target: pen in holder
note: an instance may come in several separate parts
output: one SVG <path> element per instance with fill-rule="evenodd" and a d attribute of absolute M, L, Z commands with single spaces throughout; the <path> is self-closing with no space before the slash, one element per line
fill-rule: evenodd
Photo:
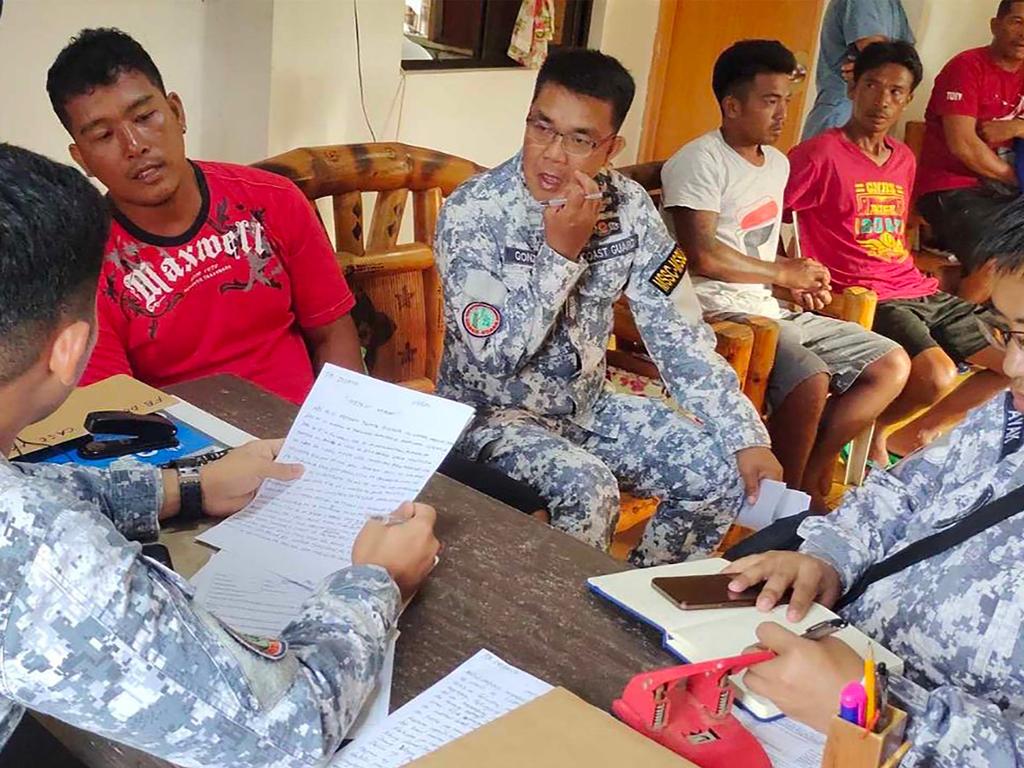
<path fill-rule="evenodd" d="M 907 716 L 902 710 L 889 706 L 886 711 L 887 726 L 877 734 L 837 716 L 831 720 L 821 768 L 895 768 L 911 745 L 904 741 Z"/>

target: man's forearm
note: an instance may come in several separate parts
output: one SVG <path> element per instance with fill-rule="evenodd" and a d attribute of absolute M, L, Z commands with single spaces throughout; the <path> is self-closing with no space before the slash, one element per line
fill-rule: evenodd
<path fill-rule="evenodd" d="M 978 137 L 975 141 L 967 142 L 959 146 L 951 147 L 952 153 L 966 165 L 969 170 L 982 177 L 1013 185 L 1017 184 L 1016 174 L 1012 166 L 1003 160 Z"/>
<path fill-rule="evenodd" d="M 332 323 L 328 328 L 307 332 L 314 370 L 318 373 L 327 362 L 353 371 L 364 372 L 365 368 L 357 331 L 354 322 L 349 314 Z"/>
<path fill-rule="evenodd" d="M 766 261 L 743 254 L 718 241 L 711 249 L 697 249 L 691 256 L 695 271 L 702 276 L 731 283 L 761 283 L 767 285 L 775 284 L 778 280 L 779 268 L 778 263 Z"/>

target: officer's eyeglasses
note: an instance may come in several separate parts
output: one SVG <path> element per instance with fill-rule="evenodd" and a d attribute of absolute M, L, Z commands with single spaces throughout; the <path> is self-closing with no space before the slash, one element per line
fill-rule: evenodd
<path fill-rule="evenodd" d="M 537 145 L 548 145 L 561 137 L 563 150 L 568 154 L 578 157 L 585 157 L 591 154 L 601 145 L 617 134 L 613 133 L 600 140 L 596 140 L 580 133 L 564 133 L 557 130 L 548 122 L 530 116 L 526 120 L 526 138 L 529 143 Z"/>
<path fill-rule="evenodd" d="M 1024 331 L 1013 331 L 1000 324 L 994 322 L 981 316 L 976 316 L 976 320 L 981 331 L 986 339 L 992 346 L 1001 351 L 1005 351 L 1011 343 L 1015 344 L 1018 350 L 1024 351 Z"/>

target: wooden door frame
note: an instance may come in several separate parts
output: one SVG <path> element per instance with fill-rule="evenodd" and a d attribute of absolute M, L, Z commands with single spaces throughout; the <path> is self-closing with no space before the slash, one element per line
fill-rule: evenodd
<path fill-rule="evenodd" d="M 637 162 L 641 163 L 659 159 L 653 157 L 653 147 L 666 85 L 667 75 L 677 4 L 676 0 L 660 0 L 658 23 L 652 51 L 652 56 L 639 145 L 638 149 Z"/>

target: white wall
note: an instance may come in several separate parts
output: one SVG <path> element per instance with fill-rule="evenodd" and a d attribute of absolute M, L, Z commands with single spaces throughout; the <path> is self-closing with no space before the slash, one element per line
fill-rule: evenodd
<path fill-rule="evenodd" d="M 205 153 L 206 117 L 202 94 L 207 75 L 203 66 L 203 43 L 206 6 L 201 0 L 6 0 L 0 23 L 0 95 L 0 140 L 18 144 L 65 162 L 71 162 L 67 152 L 69 138 L 52 111 L 45 90 L 46 73 L 57 54 L 74 34 L 84 27 L 116 26 L 136 37 L 154 58 L 169 89 L 182 92 L 188 117 L 190 152 L 199 156 Z"/>
<path fill-rule="evenodd" d="M 935 78 L 947 61 L 959 51 L 988 44 L 992 40 L 988 22 L 994 14 L 997 4 L 996 0 L 903 0 L 911 26 L 915 33 L 917 49 L 924 65 L 924 79 L 911 105 L 906 109 L 905 120 L 922 120 Z"/>

